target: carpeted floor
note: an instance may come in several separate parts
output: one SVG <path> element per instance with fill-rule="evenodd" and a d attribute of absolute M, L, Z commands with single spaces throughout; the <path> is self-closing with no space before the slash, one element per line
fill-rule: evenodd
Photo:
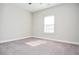
<path fill-rule="evenodd" d="M 27 38 L 29 39 L 18 40 L 10 42 L 0 44 L 0 55 L 79 55 L 79 46 L 77 45 L 62 43 L 53 41 L 47 40 L 36 38 Z"/>

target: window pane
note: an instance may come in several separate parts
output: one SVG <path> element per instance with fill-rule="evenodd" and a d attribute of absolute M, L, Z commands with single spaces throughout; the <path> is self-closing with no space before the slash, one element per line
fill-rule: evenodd
<path fill-rule="evenodd" d="M 50 33 L 54 32 L 54 25 L 45 25 L 44 30 L 46 32 Z"/>
<path fill-rule="evenodd" d="M 46 25 L 47 24 L 54 24 L 54 16 L 47 16 L 49 17 L 45 17 L 44 21 Z"/>

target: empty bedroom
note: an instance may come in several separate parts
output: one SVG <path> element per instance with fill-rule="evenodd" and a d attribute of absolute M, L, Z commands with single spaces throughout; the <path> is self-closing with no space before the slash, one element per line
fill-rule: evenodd
<path fill-rule="evenodd" d="M 0 3 L 0 55 L 79 55 L 79 22 L 78 24 L 79 20 L 79 4 L 77 3 Z"/>

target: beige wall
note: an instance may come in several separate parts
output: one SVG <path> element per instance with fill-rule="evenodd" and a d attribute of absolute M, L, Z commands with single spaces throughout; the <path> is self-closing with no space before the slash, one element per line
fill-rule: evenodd
<path fill-rule="evenodd" d="M 77 21 L 79 20 L 79 14 L 78 16 L 79 9 L 78 11 L 79 5 L 77 4 L 65 4 L 63 5 L 62 5 L 50 8 L 50 9 L 43 10 L 35 13 L 33 13 L 33 35 L 39 37 L 43 37 L 47 38 L 45 37 L 57 40 L 67 41 L 72 42 L 79 42 L 79 38 L 76 36 L 79 35 L 78 31 L 79 32 L 78 30 L 77 30 L 79 26 L 78 25 Z M 50 16 L 51 15 L 55 16 L 55 33 L 50 34 L 46 33 L 43 32 L 43 21 L 45 16 Z"/>
<path fill-rule="evenodd" d="M 32 19 L 32 14 L 29 12 L 25 10 L 12 5 L 13 4 L 3 4 L 1 8 L 0 6 L 0 17 L 3 17 L 1 18 L 0 19 L 0 25 L 1 23 L 0 27 L 2 30 L 1 29 L 2 34 L 1 32 L 0 34 L 1 38 L 0 36 L 0 41 L 4 41 L 18 38 L 26 37 L 31 36 L 31 19 L 32 21 L 31 17 Z M 2 11 L 1 12 L 1 10 L 2 10 Z"/>

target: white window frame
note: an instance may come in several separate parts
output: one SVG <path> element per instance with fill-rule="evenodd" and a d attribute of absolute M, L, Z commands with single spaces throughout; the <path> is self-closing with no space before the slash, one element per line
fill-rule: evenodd
<path fill-rule="evenodd" d="M 44 33 L 54 33 L 55 32 L 54 28 L 55 30 L 55 19 L 53 15 L 51 16 L 45 16 L 44 19 L 44 23 L 43 21 L 44 25 Z M 53 17 L 54 19 L 53 18 L 53 23 L 51 24 L 47 24 L 49 25 L 45 24 L 45 18 L 47 17 Z M 52 32 L 50 28 L 50 31 L 46 29 L 45 30 L 46 25 L 52 27 L 50 25 L 54 26 L 53 27 L 53 28 Z"/>

